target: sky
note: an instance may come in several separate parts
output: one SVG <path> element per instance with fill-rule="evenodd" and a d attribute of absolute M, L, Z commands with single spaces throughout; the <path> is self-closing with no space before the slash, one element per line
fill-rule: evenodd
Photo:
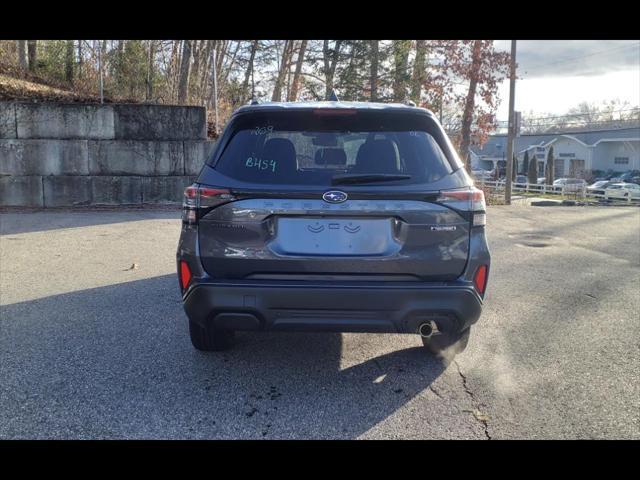
<path fill-rule="evenodd" d="M 631 106 L 640 106 L 640 40 L 519 40 L 517 44 L 516 58 L 518 66 L 515 99 L 515 110 L 525 112 L 563 114 L 583 101 L 594 103 L 617 99 L 629 102 Z M 497 113 L 498 120 L 506 120 L 508 116 L 509 92 L 509 81 L 505 80 L 500 87 L 500 95 L 501 101 Z M 498 50 L 510 51 L 511 40 L 496 40 L 495 45 Z"/>

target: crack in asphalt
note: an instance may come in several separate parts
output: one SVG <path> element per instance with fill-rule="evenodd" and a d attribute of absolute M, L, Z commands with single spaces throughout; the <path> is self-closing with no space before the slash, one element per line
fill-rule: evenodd
<path fill-rule="evenodd" d="M 484 433 L 488 441 L 492 439 L 489 433 L 488 426 L 488 416 L 481 413 L 479 409 L 480 403 L 476 399 L 475 395 L 467 385 L 467 378 L 463 373 L 457 360 L 452 361 L 456 366 L 458 373 L 462 380 L 463 387 L 465 391 L 469 396 L 471 398 L 474 409 L 475 410 L 467 412 L 473 413 L 474 417 L 483 425 Z"/>
<path fill-rule="evenodd" d="M 431 385 L 429 385 L 429 389 L 438 397 L 441 399 L 443 399 L 442 395 Z"/>

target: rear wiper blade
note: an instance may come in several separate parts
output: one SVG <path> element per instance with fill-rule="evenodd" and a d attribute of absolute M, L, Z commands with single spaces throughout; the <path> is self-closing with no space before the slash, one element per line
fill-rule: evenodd
<path fill-rule="evenodd" d="M 333 185 L 344 184 L 372 183 L 377 182 L 384 182 L 410 179 L 412 175 L 394 174 L 343 174 L 341 175 L 334 175 L 331 180 Z"/>

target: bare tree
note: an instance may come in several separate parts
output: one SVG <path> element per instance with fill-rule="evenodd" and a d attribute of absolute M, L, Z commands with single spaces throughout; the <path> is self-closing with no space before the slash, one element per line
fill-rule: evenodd
<path fill-rule="evenodd" d="M 336 41 L 333 49 L 329 49 L 329 40 L 324 40 L 323 45 L 323 57 L 325 81 L 325 100 L 329 100 L 333 91 L 334 85 L 334 77 L 340 53 L 340 49 L 342 44 L 342 40 Z"/>
<path fill-rule="evenodd" d="M 190 75 L 190 80 L 191 86 L 196 88 L 190 88 L 191 96 L 193 98 L 198 98 L 200 93 L 200 85 L 199 80 L 201 67 L 204 60 L 203 55 L 206 44 L 206 41 L 192 40 L 192 65 Z"/>
<path fill-rule="evenodd" d="M 245 73 L 242 90 L 242 102 L 243 104 L 248 96 L 248 85 L 253 71 L 255 58 L 258 47 L 259 40 L 254 40 L 251 45 L 250 55 Z"/>
<path fill-rule="evenodd" d="M 188 40 L 184 40 L 183 45 L 179 79 L 178 86 L 178 102 L 182 104 L 186 103 L 188 95 L 188 91 L 191 63 L 192 41 Z"/>
<path fill-rule="evenodd" d="M 84 61 L 83 57 L 82 40 L 78 40 L 77 54 L 78 56 L 78 78 L 82 78 L 83 72 L 83 67 Z"/>
<path fill-rule="evenodd" d="M 74 44 L 73 40 L 67 40 L 65 46 L 65 80 L 72 85 L 73 81 L 73 75 L 74 53 Z"/>
<path fill-rule="evenodd" d="M 427 42 L 424 40 L 416 40 L 415 57 L 413 68 L 411 84 L 412 84 L 411 93 L 411 99 L 417 103 L 420 102 L 422 90 L 422 86 L 425 79 L 425 75 L 427 47 Z"/>
<path fill-rule="evenodd" d="M 224 40 L 221 42 L 216 42 L 216 72 L 218 72 L 219 77 L 221 72 L 223 68 L 223 63 L 225 59 L 230 41 Z"/>
<path fill-rule="evenodd" d="M 28 68 L 27 42 L 24 40 L 18 40 L 17 42 L 18 50 L 17 48 L 18 56 L 18 62 L 21 69 L 25 70 L 29 69 Z"/>
<path fill-rule="evenodd" d="M 28 40 L 28 55 L 29 71 L 35 71 L 37 64 L 37 40 Z"/>
<path fill-rule="evenodd" d="M 462 155 L 462 159 L 468 169 L 470 168 L 469 163 L 469 152 L 471 132 L 471 128 L 473 117 L 473 113 L 475 105 L 475 99 L 479 73 L 481 65 L 482 40 L 475 40 L 473 45 L 471 66 L 469 74 L 469 85 L 464 107 L 461 129 L 460 154 Z"/>
<path fill-rule="evenodd" d="M 296 66 L 292 84 L 291 89 L 288 93 L 287 101 L 296 101 L 298 96 L 299 84 L 302 68 L 304 60 L 305 51 L 307 46 L 308 40 L 302 40 L 301 44 L 298 51 L 296 62 Z"/>
<path fill-rule="evenodd" d="M 293 40 L 285 40 L 282 54 L 277 76 L 274 88 L 272 97 L 272 101 L 281 101 L 282 95 L 282 91 L 286 73 L 290 65 L 290 60 L 292 55 L 293 49 Z"/>
<path fill-rule="evenodd" d="M 379 40 L 371 40 L 371 58 L 370 81 L 370 91 L 371 89 L 370 97 L 371 101 L 376 101 L 378 97 L 378 72 L 379 50 Z"/>
<path fill-rule="evenodd" d="M 216 40 L 207 40 L 203 56 L 203 60 L 204 64 L 200 74 L 200 78 L 195 80 L 199 82 L 196 97 L 201 105 L 205 106 L 207 104 L 208 94 L 208 82 L 211 76 L 209 71 L 212 67 L 212 52 L 214 51 Z"/>
<path fill-rule="evenodd" d="M 444 41 L 446 59 L 448 64 L 444 72 L 449 78 L 460 78 L 464 82 L 468 82 L 468 89 L 466 95 L 456 96 L 463 113 L 460 125 L 459 152 L 466 166 L 469 167 L 469 148 L 471 144 L 472 127 L 474 127 L 474 140 L 481 144 L 486 140 L 489 132 L 495 128 L 495 112 L 498 102 L 498 88 L 500 83 L 509 73 L 510 54 L 506 52 L 496 51 L 493 40 L 461 41 Z M 476 103 L 476 98 L 482 99 L 480 103 Z"/>
<path fill-rule="evenodd" d="M 409 76 L 408 73 L 408 58 L 411 42 L 407 40 L 399 40 L 393 42 L 394 51 L 395 75 L 393 87 L 394 99 L 397 102 L 403 102 L 406 98 L 406 89 Z"/>
<path fill-rule="evenodd" d="M 146 101 L 150 101 L 153 97 L 154 66 L 155 62 L 155 42 L 152 40 L 148 40 L 148 55 L 147 70 L 146 89 L 146 93 L 145 97 Z"/>
<path fill-rule="evenodd" d="M 225 66 L 223 63 L 224 76 L 223 74 L 222 82 L 225 83 L 228 81 L 229 76 L 235 65 L 237 59 L 237 55 L 239 51 L 241 46 L 241 42 L 237 40 L 235 48 L 228 62 Z"/>

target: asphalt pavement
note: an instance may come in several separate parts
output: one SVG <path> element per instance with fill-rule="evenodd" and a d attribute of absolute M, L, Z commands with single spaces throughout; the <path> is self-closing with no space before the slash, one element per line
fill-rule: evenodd
<path fill-rule="evenodd" d="M 303 439 L 310 438 L 448 439 L 551 438 L 640 438 L 640 209 L 635 207 L 535 207 L 523 205 L 489 207 L 487 231 L 493 260 L 484 313 L 472 332 L 467 350 L 445 365 L 425 352 L 417 335 L 275 333 L 239 333 L 236 348 L 224 353 L 202 353 L 191 348 L 175 272 L 175 252 L 180 230 L 179 211 L 170 209 L 14 212 L 0 214 L 0 438 L 156 439 L 209 438 Z"/>

